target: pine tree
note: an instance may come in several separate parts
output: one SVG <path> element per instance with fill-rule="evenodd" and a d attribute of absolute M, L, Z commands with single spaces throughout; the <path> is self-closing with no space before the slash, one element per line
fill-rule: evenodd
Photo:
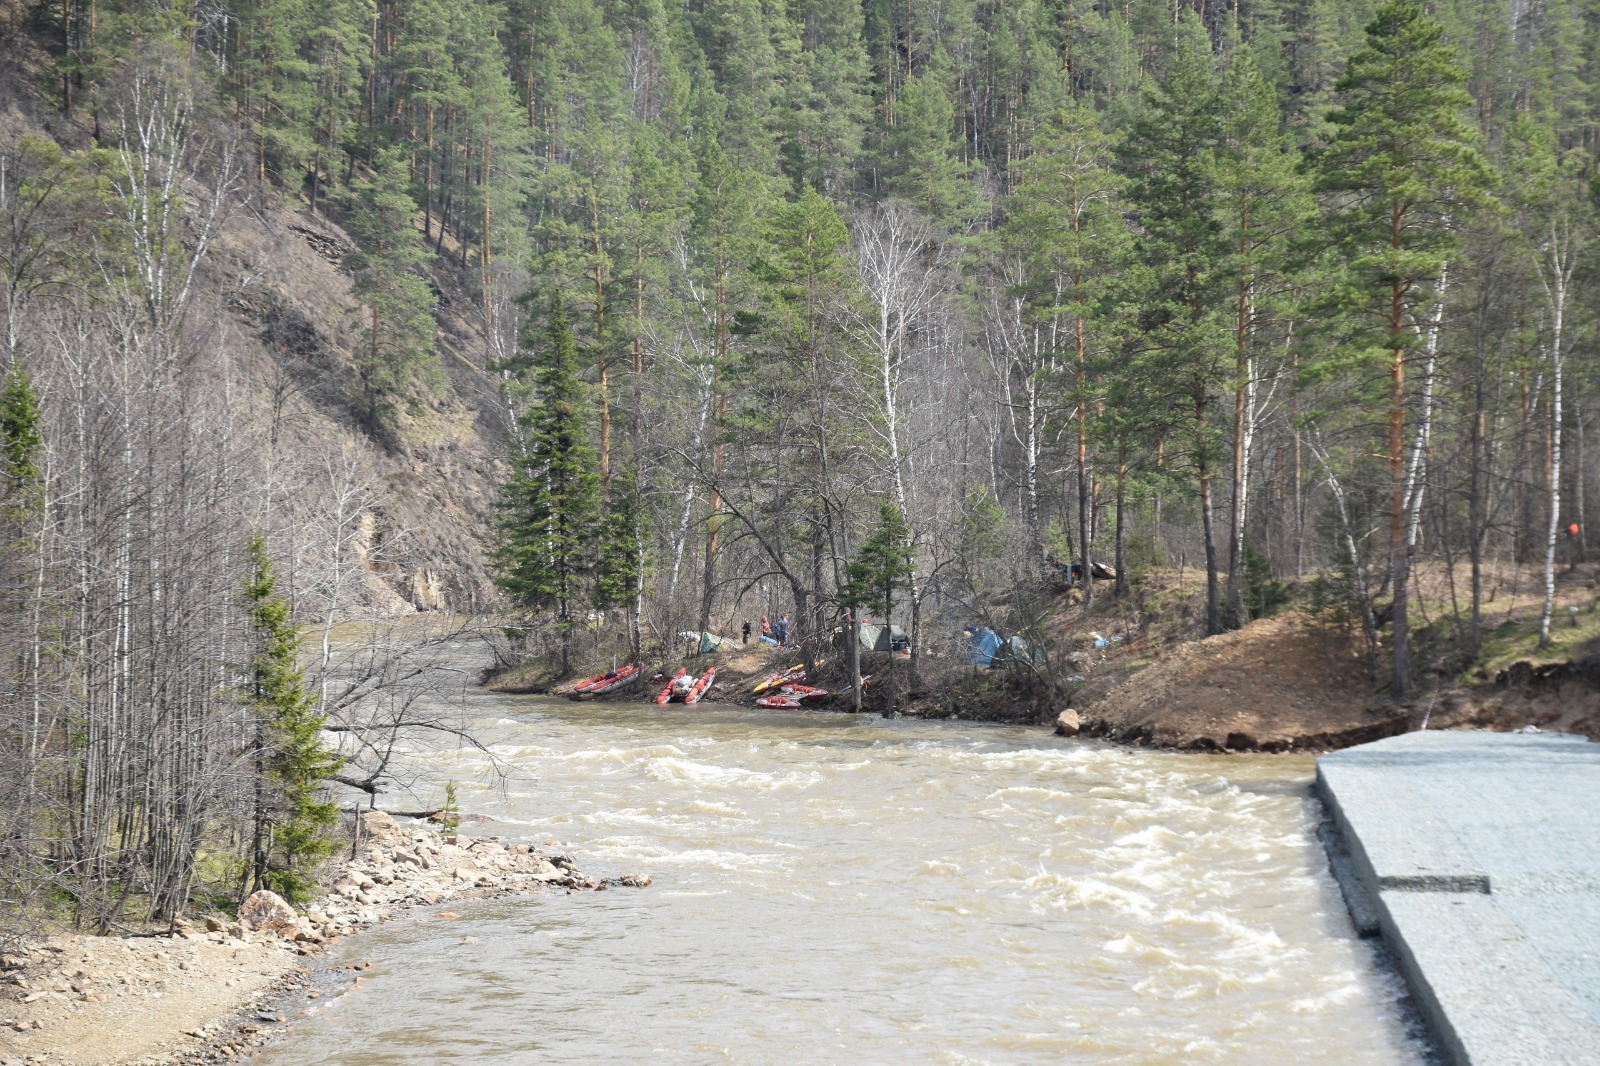
<path fill-rule="evenodd" d="M 1274 93 L 1257 67 L 1251 47 L 1239 46 L 1221 85 L 1221 139 L 1211 158 L 1211 176 L 1221 228 L 1220 238 L 1229 255 L 1219 273 L 1232 288 L 1232 345 L 1234 353 L 1232 440 L 1233 454 L 1225 620 L 1232 628 L 1249 620 L 1244 601 L 1245 531 L 1260 362 L 1267 348 L 1278 346 L 1279 336 L 1270 330 L 1288 309 L 1295 244 L 1315 214 L 1308 181 L 1299 167 L 1290 136 L 1282 129 Z"/>
<path fill-rule="evenodd" d="M 1125 181 L 1114 171 L 1113 141 L 1099 127 L 1091 106 L 1069 101 L 1050 119 L 1032 146 L 1032 154 L 1018 167 L 1018 188 L 1010 203 L 1004 243 L 1019 252 L 1029 274 L 1026 285 L 1033 327 L 1049 339 L 1029 345 L 1024 387 L 1030 396 L 1041 387 L 1046 362 L 1062 358 L 1072 362 L 1070 396 L 1076 442 L 1079 556 L 1085 572 L 1084 607 L 1092 604 L 1090 509 L 1090 413 L 1099 407 L 1094 379 L 1106 355 L 1106 339 L 1131 242 L 1121 201 Z M 1028 447 L 1028 527 L 1033 544 L 1043 544 L 1038 492 L 1033 483 L 1039 447 Z M 1034 415 L 1027 429 L 1030 443 L 1044 432 L 1043 419 Z"/>
<path fill-rule="evenodd" d="M 1441 273 L 1465 213 L 1488 200 L 1491 172 L 1477 149 L 1477 133 L 1464 117 L 1472 102 L 1462 85 L 1466 77 L 1440 26 L 1417 0 L 1383 0 L 1367 30 L 1367 46 L 1353 57 L 1336 87 L 1346 104 L 1329 117 L 1336 132 L 1317 160 L 1319 189 L 1333 197 L 1330 226 L 1349 267 L 1342 300 L 1355 317 L 1347 354 L 1360 364 L 1388 365 L 1386 460 L 1389 474 L 1389 573 L 1392 592 L 1392 697 L 1403 700 L 1411 690 L 1411 655 L 1408 610 L 1409 560 L 1406 488 L 1408 367 L 1418 340 L 1411 323 L 1422 320 L 1422 308 Z"/>
<path fill-rule="evenodd" d="M 1184 436 L 1185 451 L 1198 491 L 1207 570 L 1206 632 L 1222 633 L 1220 567 L 1214 517 L 1213 477 L 1221 451 L 1212 422 L 1213 397 L 1231 353 L 1225 308 L 1226 291 L 1219 265 L 1227 261 L 1211 162 L 1222 131 L 1216 67 L 1207 33 L 1193 14 L 1186 14 L 1179 25 L 1179 42 L 1166 74 L 1150 92 L 1124 146 L 1124 159 L 1134 178 L 1133 196 L 1144 231 L 1140 244 L 1141 326 L 1153 349 L 1152 371 L 1171 388 L 1170 402 L 1191 412 Z"/>
<path fill-rule="evenodd" d="M 952 73 L 947 55 L 940 50 L 920 75 L 908 78 L 900 89 L 891 126 L 884 133 L 883 157 L 886 163 L 886 185 L 894 194 L 914 204 L 929 217 L 959 233 L 980 212 L 980 197 L 971 177 L 972 166 L 963 158 L 963 146 L 956 140 L 956 109 L 951 97 Z"/>
<path fill-rule="evenodd" d="M 814 655 L 809 638 L 821 632 L 825 565 L 829 546 L 834 542 L 828 457 L 830 448 L 846 448 L 839 417 L 850 401 L 850 346 L 841 335 L 836 311 L 854 294 L 854 274 L 846 255 L 850 236 L 834 202 L 808 186 L 794 201 L 778 205 L 767 221 L 763 257 L 757 267 L 762 294 L 761 347 L 742 384 L 749 401 L 741 426 L 743 441 L 776 460 L 770 502 L 773 533 L 761 541 L 790 586 L 796 609 L 796 635 L 807 655 Z M 763 442 L 781 440 L 796 453 L 793 460 Z"/>
<path fill-rule="evenodd" d="M 311 31 L 310 19 L 317 17 L 313 5 L 303 0 L 236 0 L 230 13 L 234 24 L 235 53 L 229 74 L 241 115 L 255 134 L 256 149 L 255 168 L 259 180 L 292 176 L 296 179 L 313 155 L 312 120 L 316 102 L 313 69 L 301 52 L 302 41 Z"/>
<path fill-rule="evenodd" d="M 802 41 L 797 74 L 791 87 L 789 147 L 789 169 L 796 182 L 836 196 L 848 190 L 871 116 L 867 57 L 862 41 L 863 17 L 861 5 L 853 0 L 806 0 L 795 9 Z"/>
<path fill-rule="evenodd" d="M 263 537 L 255 532 L 248 543 L 249 574 L 244 587 L 245 606 L 252 629 L 255 651 L 245 700 L 256 716 L 254 822 L 248 889 L 271 888 L 293 904 L 311 898 L 317 886 L 309 868 L 334 850 L 325 832 L 337 821 L 337 804 L 320 795 L 324 783 L 336 775 L 342 760 L 320 740 L 327 718 L 318 711 L 316 700 L 307 693 L 298 660 L 300 633 L 290 620 L 290 604 L 276 592 L 276 580 Z"/>
<path fill-rule="evenodd" d="M 357 296 L 365 306 L 366 338 L 356 358 L 361 415 L 370 433 L 378 434 L 393 426 L 398 400 L 416 386 L 432 387 L 440 376 L 434 345 L 433 293 L 420 272 L 429 256 L 418 240 L 413 225 L 417 206 L 408 191 L 407 163 L 398 148 L 382 151 L 372 178 L 356 183 L 348 228 L 364 249 L 346 263 L 355 275 Z"/>
<path fill-rule="evenodd" d="M 514 459 L 514 472 L 502 491 L 496 566 L 498 582 L 517 605 L 536 613 L 553 612 L 561 641 L 561 668 L 564 676 L 571 671 L 571 638 L 578 621 L 574 611 L 585 599 L 585 584 L 594 572 L 601 497 L 596 454 L 589 438 L 588 391 L 580 376 L 579 356 L 559 296 L 551 293 L 542 342 L 529 323 L 518 353 L 531 364 L 536 400 L 525 417 L 525 452 Z"/>

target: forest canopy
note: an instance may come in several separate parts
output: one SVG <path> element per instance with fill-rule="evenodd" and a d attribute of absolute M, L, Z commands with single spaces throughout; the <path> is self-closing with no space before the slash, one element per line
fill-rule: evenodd
<path fill-rule="evenodd" d="M 364 740 L 412 705 L 333 683 L 332 633 L 381 548 L 371 526 L 386 507 L 353 455 L 417 464 L 451 387 L 473 400 L 449 417 L 491 427 L 505 488 L 462 553 L 489 557 L 525 632 L 570 671 L 576 632 L 613 634 L 590 657 L 677 656 L 682 631 L 735 633 L 744 618 L 785 613 L 813 652 L 863 604 L 912 633 L 913 668 L 976 619 L 1037 638 L 1039 591 L 1064 578 L 1085 611 L 1148 567 L 1197 568 L 1207 589 L 1196 635 L 1224 632 L 1274 608 L 1273 584 L 1315 577 L 1395 699 L 1470 667 L 1483 645 L 1490 564 L 1538 564 L 1548 633 L 1557 564 L 1586 551 L 1586 417 L 1594 408 L 1594 234 L 1600 3 L 1595 0 L 825 0 L 590 3 L 579 0 L 0 0 L 2 27 L 36 44 L 39 63 L 0 59 L 8 91 L 33 94 L 39 128 L 0 137 L 0 638 L 6 771 L 25 784 L 0 859 L 18 884 L 47 869 L 83 917 L 111 923 L 134 895 L 153 917 L 177 912 L 204 878 L 194 856 L 206 825 L 245 826 L 224 881 L 297 884 L 291 851 L 272 852 L 268 827 L 322 825 L 305 766 L 376 795 L 391 753 Z M 320 328 L 331 356 L 297 383 L 245 365 L 227 317 L 250 300 L 206 289 L 210 259 L 239 219 L 272 208 L 327 223 L 352 314 L 340 324 L 272 322 L 278 352 Z M 305 682 L 274 673 L 284 712 L 243 681 L 267 656 L 280 671 L 306 623 L 322 630 Z M 288 443 L 294 390 L 341 410 L 349 437 Z M 1448 573 L 1448 602 L 1418 599 L 1418 569 Z M 336 755 L 307 744 L 321 723 L 341 737 Z M 372 678 L 404 675 L 393 657 L 368 659 Z M 867 581 L 868 548 L 895 564 Z M 1114 569 L 1111 585 L 1071 578 Z"/>

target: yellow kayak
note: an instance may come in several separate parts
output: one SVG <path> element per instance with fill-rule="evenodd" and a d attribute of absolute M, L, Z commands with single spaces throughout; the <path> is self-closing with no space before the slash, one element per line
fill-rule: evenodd
<path fill-rule="evenodd" d="M 806 678 L 805 663 L 798 663 L 779 673 L 771 675 L 755 685 L 752 690 L 756 695 L 792 682 L 804 682 Z M 820 659 L 815 663 L 818 667 L 822 666 L 827 660 Z"/>

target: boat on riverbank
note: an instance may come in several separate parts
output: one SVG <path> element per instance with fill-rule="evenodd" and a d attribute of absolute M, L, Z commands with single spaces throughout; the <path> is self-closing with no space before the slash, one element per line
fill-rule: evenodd
<path fill-rule="evenodd" d="M 687 705 L 699 702 L 706 692 L 715 683 L 716 667 L 709 668 L 694 681 L 687 689 L 683 689 L 682 680 L 689 676 L 687 669 L 680 667 L 673 675 L 653 701 L 658 704 L 666 704 L 672 702 L 680 702 Z"/>
<path fill-rule="evenodd" d="M 684 696 L 682 702 L 686 704 L 693 704 L 698 702 L 709 688 L 714 684 L 716 675 L 716 667 L 709 667 L 700 677 L 695 684 Z"/>
<path fill-rule="evenodd" d="M 667 704 L 673 697 L 674 686 L 678 679 L 686 675 L 687 669 L 680 667 L 669 679 L 654 700 L 655 704 Z"/>
<path fill-rule="evenodd" d="M 785 684 L 778 689 L 777 695 L 803 700 L 819 701 L 829 696 L 829 690 L 823 688 L 801 684 Z"/>
<path fill-rule="evenodd" d="M 578 683 L 574 688 L 575 694 L 595 695 L 615 690 L 633 684 L 641 678 L 643 671 L 643 664 L 633 663 L 592 677 Z"/>

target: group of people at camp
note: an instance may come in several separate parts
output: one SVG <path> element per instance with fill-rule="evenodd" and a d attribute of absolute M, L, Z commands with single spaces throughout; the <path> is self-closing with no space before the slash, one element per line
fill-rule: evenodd
<path fill-rule="evenodd" d="M 787 644 L 790 628 L 790 621 L 785 614 L 774 623 L 765 615 L 761 615 L 759 633 L 761 640 L 782 646 Z M 752 633 L 752 621 L 746 620 L 742 626 L 742 643 L 748 644 Z"/>

